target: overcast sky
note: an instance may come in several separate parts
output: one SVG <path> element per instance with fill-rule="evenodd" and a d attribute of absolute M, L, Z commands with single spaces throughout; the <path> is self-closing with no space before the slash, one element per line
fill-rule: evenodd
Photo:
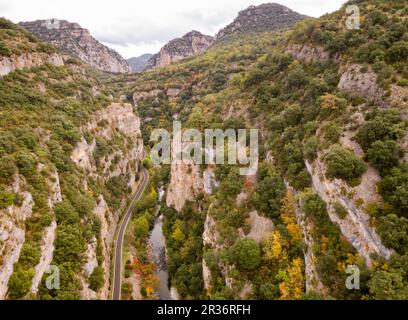
<path fill-rule="evenodd" d="M 93 36 L 106 45 L 116 50 L 126 58 L 140 55 L 144 53 L 156 53 L 165 43 L 174 38 L 179 37 L 194 29 L 206 34 L 215 35 L 219 29 L 227 25 L 237 16 L 238 12 L 250 6 L 268 2 L 267 0 L 139 0 L 98 0 L 92 1 L 78 0 L 0 0 L 0 15 L 15 22 L 54 18 L 63 19 L 73 22 L 77 22 L 83 27 L 89 29 Z M 346 0 L 276 0 L 270 2 L 276 2 L 284 5 L 300 13 L 315 17 L 339 9 Z"/>

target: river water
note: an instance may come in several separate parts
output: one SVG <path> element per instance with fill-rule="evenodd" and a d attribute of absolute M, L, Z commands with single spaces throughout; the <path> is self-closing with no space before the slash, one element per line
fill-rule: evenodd
<path fill-rule="evenodd" d="M 150 249 L 151 253 L 150 254 L 152 261 L 156 264 L 157 270 L 157 274 L 160 279 L 160 286 L 157 292 L 156 291 L 156 296 L 161 300 L 172 300 L 172 296 L 168 284 L 169 276 L 167 268 L 166 257 L 165 242 L 165 238 L 162 230 L 163 224 L 163 216 L 161 215 L 156 219 L 155 224 L 150 236 L 149 241 Z"/>

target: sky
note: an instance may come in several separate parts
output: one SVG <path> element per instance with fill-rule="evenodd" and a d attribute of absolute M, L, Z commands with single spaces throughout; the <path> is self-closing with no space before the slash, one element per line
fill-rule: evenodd
<path fill-rule="evenodd" d="M 125 58 L 135 57 L 145 53 L 157 53 L 163 45 L 174 38 L 180 37 L 192 30 L 196 30 L 205 34 L 214 35 L 221 29 L 234 20 L 240 10 L 246 9 L 249 5 L 258 5 L 269 1 L 267 0 L 130 0 L 28 0 L 0 0 L 0 15 L 15 22 L 54 18 L 77 22 L 83 27 L 89 30 L 96 39 L 119 52 Z M 272 0 L 302 14 L 317 17 L 339 9 L 346 0 Z"/>

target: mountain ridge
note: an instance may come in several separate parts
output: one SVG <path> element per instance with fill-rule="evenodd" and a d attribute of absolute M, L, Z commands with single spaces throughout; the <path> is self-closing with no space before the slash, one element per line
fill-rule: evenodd
<path fill-rule="evenodd" d="M 84 61 L 94 67 L 105 72 L 116 73 L 128 73 L 132 70 L 124 58 L 116 51 L 104 45 L 98 41 L 90 34 L 89 30 L 82 28 L 78 23 L 55 19 L 50 19 L 46 20 L 40 20 L 25 22 L 20 22 L 19 24 L 44 42 L 51 43 L 65 53 L 70 54 Z"/>

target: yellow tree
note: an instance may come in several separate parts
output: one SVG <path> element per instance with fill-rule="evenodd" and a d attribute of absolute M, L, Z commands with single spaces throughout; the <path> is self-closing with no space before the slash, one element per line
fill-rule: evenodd
<path fill-rule="evenodd" d="M 280 283 L 279 287 L 281 295 L 280 299 L 285 300 L 300 299 L 304 292 L 305 285 L 305 281 L 303 271 L 303 261 L 301 258 L 297 258 L 292 261 L 291 265 L 287 268 L 286 272 L 287 276 L 284 281 Z"/>
<path fill-rule="evenodd" d="M 302 238 L 301 230 L 297 222 L 295 213 L 294 209 L 296 205 L 296 201 L 293 193 L 288 190 L 285 196 L 282 200 L 281 215 L 283 221 L 288 231 L 292 238 L 291 242 L 294 244 L 301 242 Z"/>
<path fill-rule="evenodd" d="M 264 242 L 263 247 L 265 254 L 266 261 L 267 260 L 276 263 L 283 264 L 287 261 L 288 257 L 287 250 L 286 252 L 287 243 L 282 237 L 279 231 L 274 231 L 269 238 L 267 238 Z"/>

